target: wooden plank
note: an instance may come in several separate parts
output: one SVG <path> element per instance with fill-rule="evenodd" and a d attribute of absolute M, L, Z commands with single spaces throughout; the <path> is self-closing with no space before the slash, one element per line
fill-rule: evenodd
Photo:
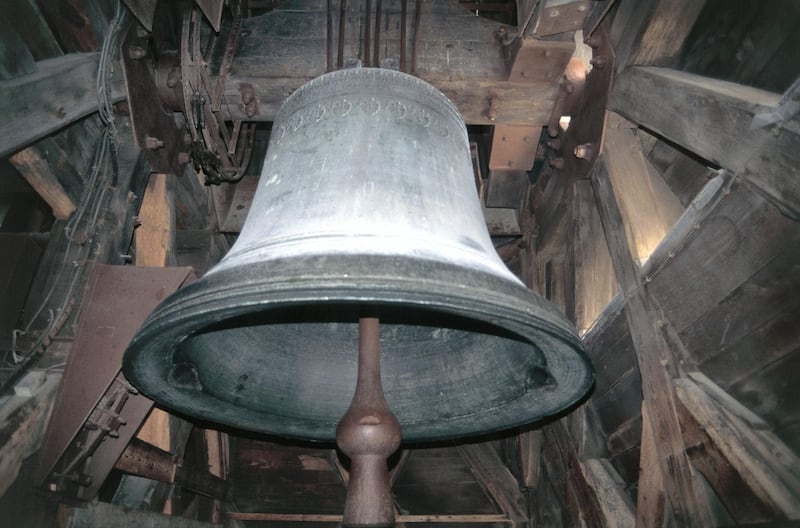
<path fill-rule="evenodd" d="M 19 33 L 16 27 L 10 25 L 9 20 L 4 17 L 0 22 L 0 80 L 6 80 L 30 74 L 36 71 L 36 65 L 33 57 Z"/>
<path fill-rule="evenodd" d="M 67 520 L 64 528 L 100 528 L 110 526 L 121 528 L 217 528 L 220 525 L 185 518 L 177 516 L 171 516 L 148 511 L 135 510 L 97 501 L 77 507 L 66 507 Z"/>
<path fill-rule="evenodd" d="M 657 447 L 651 420 L 648 402 L 643 402 L 641 411 L 642 417 L 642 430 L 639 475 L 636 514 L 637 526 L 646 526 L 655 528 L 664 526 L 668 518 L 664 478 L 658 458 Z"/>
<path fill-rule="evenodd" d="M 789 519 L 800 519 L 800 458 L 794 453 L 770 431 L 754 429 L 738 416 L 736 408 L 730 409 L 705 391 L 700 385 L 688 378 L 681 378 L 674 381 L 677 394 L 681 401 L 746 483 L 762 501 L 779 511 Z M 722 389 L 715 389 L 714 394 L 718 393 Z"/>
<path fill-rule="evenodd" d="M 143 199 L 139 215 L 140 225 L 135 232 L 136 256 L 136 264 L 142 266 L 168 266 L 174 257 L 174 222 L 173 199 L 169 175 L 154 172 L 150 177 Z"/>
<path fill-rule="evenodd" d="M 635 134 L 635 126 L 609 111 L 606 118 L 606 128 L 605 141 L 606 149 L 612 149 L 616 155 L 607 158 L 608 172 L 623 219 L 630 250 L 639 265 L 643 264 L 658 245 L 683 211 L 683 207 L 664 182 L 646 162 Z"/>
<path fill-rule="evenodd" d="M 763 111 L 777 107 L 780 95 L 740 85 L 667 69 L 650 67 L 633 67 L 622 73 L 616 80 L 609 103 L 611 109 L 735 174 L 750 184 L 785 213 L 795 219 L 800 219 L 800 123 L 791 121 L 778 128 L 771 127 L 751 129 L 754 116 Z"/>
<path fill-rule="evenodd" d="M 101 40 L 92 26 L 85 8 L 79 0 L 38 0 L 38 5 L 47 22 L 57 35 L 64 48 L 65 52 L 93 52 L 99 49 Z"/>
<path fill-rule="evenodd" d="M 524 495 L 520 492 L 519 484 L 510 471 L 503 463 L 498 454 L 489 443 L 462 444 L 458 448 L 462 456 L 466 459 L 475 475 L 486 488 L 502 510 L 512 522 L 512 526 L 525 527 L 528 521 L 528 514 Z"/>
<path fill-rule="evenodd" d="M 506 515 L 500 514 L 483 514 L 441 515 L 419 515 L 403 514 L 397 516 L 396 522 L 403 523 L 441 523 L 446 524 L 488 523 L 512 524 Z M 323 523 L 340 523 L 343 515 L 329 514 L 298 514 L 276 513 L 258 513 L 230 512 L 225 514 L 225 518 L 234 520 L 255 521 Z"/>
<path fill-rule="evenodd" d="M 0 126 L 0 157 L 4 157 L 47 135 L 97 110 L 95 82 L 99 53 L 72 54 L 37 62 L 37 71 L 33 74 L 7 81 L 0 81 L 0 91 L 4 94 L 0 100 L 0 115 L 5 116 Z M 112 83 L 111 92 L 112 103 L 124 99 L 124 87 L 120 79 Z"/>
<path fill-rule="evenodd" d="M 690 466 L 686 455 L 675 405 L 675 397 L 671 382 L 675 367 L 674 352 L 664 336 L 664 330 L 658 317 L 660 308 L 642 287 L 636 267 L 627 244 L 623 221 L 607 171 L 613 167 L 628 166 L 621 158 L 630 152 L 612 148 L 616 143 L 612 141 L 610 149 L 607 141 L 603 154 L 592 172 L 592 182 L 597 198 L 600 214 L 618 281 L 627 300 L 626 315 L 630 329 L 642 378 L 642 390 L 644 398 L 652 408 L 652 425 L 657 442 L 658 462 L 664 476 L 664 485 L 678 523 L 699 525 L 706 524 L 707 513 L 697 501 Z M 606 137 L 613 135 L 613 131 L 608 131 Z"/>
<path fill-rule="evenodd" d="M 632 506 L 629 499 L 623 490 L 624 485 L 619 476 L 606 459 L 589 459 L 581 462 L 580 466 L 583 476 L 596 495 L 600 510 L 603 527 L 633 527 L 635 523 L 635 518 Z"/>
<path fill-rule="evenodd" d="M 522 484 L 529 489 L 533 489 L 537 488 L 539 482 L 541 470 L 541 451 L 543 439 L 543 433 L 539 430 L 528 430 L 520 433 L 518 439 L 518 444 Z"/>
<path fill-rule="evenodd" d="M 575 273 L 575 323 L 580 335 L 584 335 L 614 296 L 618 288 L 599 216 L 594 200 L 594 195 L 589 182 L 584 180 L 573 184 L 572 220 L 573 242 L 570 246 Z"/>
<path fill-rule="evenodd" d="M 673 66 L 686 40 L 706 2 L 702 0 L 659 0 L 648 18 L 640 38 L 633 46 L 633 52 L 627 64 L 642 64 L 662 66 Z"/>
<path fill-rule="evenodd" d="M 52 209 L 53 214 L 56 219 L 65 220 L 76 210 L 77 206 L 58 178 L 52 167 L 48 162 L 45 156 L 38 146 L 32 146 L 13 155 L 8 159 L 14 166 Z"/>

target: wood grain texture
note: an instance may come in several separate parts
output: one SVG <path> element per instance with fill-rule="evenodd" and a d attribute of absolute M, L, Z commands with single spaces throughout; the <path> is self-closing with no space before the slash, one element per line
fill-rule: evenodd
<path fill-rule="evenodd" d="M 56 173 L 38 146 L 32 146 L 11 156 L 9 160 L 47 204 L 51 207 L 54 217 L 60 220 L 65 220 L 77 209 L 76 204 L 58 178 Z"/>
<path fill-rule="evenodd" d="M 650 67 L 633 67 L 622 73 L 616 80 L 609 103 L 610 108 L 636 123 L 661 135 L 707 160 L 729 170 L 752 185 L 786 214 L 796 219 L 800 217 L 800 123 L 791 120 L 780 127 L 749 128 L 756 113 L 776 107 L 780 95 L 749 87 L 667 69 Z"/>
<path fill-rule="evenodd" d="M 153 173 L 147 185 L 139 214 L 139 220 L 142 224 L 135 230 L 136 258 L 136 264 L 142 266 L 167 266 L 173 258 L 175 225 L 173 205 L 173 196 L 169 174 Z"/>
<path fill-rule="evenodd" d="M 97 97 L 95 89 L 95 79 L 100 53 L 74 53 L 37 62 L 37 71 L 33 74 L 0 83 L 0 92 L 4 93 L 0 100 L 0 112 L 4 117 L 0 127 L 0 156 L 5 156 L 97 110 Z M 111 102 L 119 102 L 124 96 L 124 87 L 120 78 L 111 84 Z"/>

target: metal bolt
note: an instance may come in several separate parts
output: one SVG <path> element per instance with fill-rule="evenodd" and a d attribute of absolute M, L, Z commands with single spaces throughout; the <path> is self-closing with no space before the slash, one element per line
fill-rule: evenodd
<path fill-rule="evenodd" d="M 156 137 L 146 136 L 145 141 L 145 150 L 155 150 L 160 148 L 164 146 L 164 142 Z"/>
<path fill-rule="evenodd" d="M 574 157 L 581 159 L 587 159 L 591 157 L 593 152 L 593 148 L 594 148 L 592 143 L 585 143 L 576 146 L 573 151 Z"/>
<path fill-rule="evenodd" d="M 599 69 L 603 69 L 607 64 L 609 59 L 605 56 L 598 56 L 598 57 L 591 59 L 590 62 L 591 65 Z"/>
<path fill-rule="evenodd" d="M 561 141 L 558 139 L 547 140 L 547 146 L 552 149 L 555 150 L 560 150 L 561 148 Z"/>
<path fill-rule="evenodd" d="M 556 9 L 551 9 L 550 11 L 549 9 L 548 16 L 551 18 L 555 18 L 559 16 L 560 15 L 560 11 Z"/>
<path fill-rule="evenodd" d="M 128 56 L 130 59 L 137 60 L 141 59 L 147 56 L 147 50 L 141 46 L 131 45 L 128 49 Z"/>
<path fill-rule="evenodd" d="M 189 153 L 187 152 L 179 152 L 178 155 L 178 160 L 179 164 L 186 164 L 190 162 L 191 161 L 191 157 Z"/>
<path fill-rule="evenodd" d="M 601 44 L 601 38 L 597 35 L 593 35 L 586 39 L 586 44 L 592 48 L 594 49 L 598 48 Z"/>
<path fill-rule="evenodd" d="M 563 169 L 564 165 L 564 159 L 559 157 L 554 159 L 550 160 L 550 166 L 555 169 L 559 169 L 557 170 Z"/>

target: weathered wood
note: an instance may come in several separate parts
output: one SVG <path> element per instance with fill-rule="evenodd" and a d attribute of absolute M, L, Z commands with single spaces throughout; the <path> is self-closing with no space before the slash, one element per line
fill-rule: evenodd
<path fill-rule="evenodd" d="M 0 80 L 4 80 L 11 79 L 33 73 L 36 69 L 36 65 L 34 59 L 17 30 L 17 28 L 10 25 L 10 21 L 4 17 L 0 22 Z"/>
<path fill-rule="evenodd" d="M 522 485 L 529 489 L 533 489 L 537 488 L 539 482 L 541 470 L 541 451 L 543 439 L 543 434 L 541 430 L 530 430 L 519 433 L 518 444 Z"/>
<path fill-rule="evenodd" d="M 59 373 L 52 372 L 45 375 L 34 373 L 28 374 L 42 384 L 34 388 L 31 396 L 14 395 L 5 400 L 0 408 L 0 497 L 4 494 L 16 479 L 24 461 L 40 448 L 49 416 L 53 406 L 61 377 Z"/>
<path fill-rule="evenodd" d="M 729 409 L 730 403 L 722 404 L 719 397 L 720 388 L 713 389 L 714 396 L 709 395 L 702 386 L 687 377 L 674 380 L 677 396 L 747 484 L 760 499 L 790 519 L 800 519 L 800 458 L 789 449 L 771 431 L 754 429 L 740 417 L 741 411 L 737 405 Z"/>
<path fill-rule="evenodd" d="M 688 36 L 705 4 L 705 0 L 658 0 L 643 29 L 641 36 L 633 46 L 633 52 L 627 64 L 643 64 L 661 66 L 673 66 Z"/>
<path fill-rule="evenodd" d="M 637 526 L 661 527 L 665 525 L 668 519 L 664 477 L 658 459 L 659 457 L 649 409 L 650 405 L 646 400 L 642 405 L 642 432 L 636 514 Z"/>
<path fill-rule="evenodd" d="M 218 528 L 220 525 L 185 518 L 177 516 L 171 516 L 153 512 L 135 510 L 118 506 L 103 502 L 95 502 L 79 507 L 67 507 L 67 520 L 63 528 L 99 528 L 111 526 L 122 528 Z"/>
<path fill-rule="evenodd" d="M 140 225 L 135 232 L 136 254 L 136 264 L 142 266 L 168 266 L 174 258 L 174 237 L 175 225 L 173 205 L 173 196 L 169 175 L 157 173 L 152 173 L 145 192 L 139 215 Z"/>
<path fill-rule="evenodd" d="M 66 220 L 77 208 L 76 204 L 60 181 L 53 168 L 47 160 L 45 155 L 38 146 L 34 145 L 11 156 L 9 160 L 28 182 L 51 208 L 55 219 Z"/>
<path fill-rule="evenodd" d="M 606 149 L 612 149 L 616 155 L 607 157 L 608 172 L 623 219 L 629 247 L 636 262 L 640 265 L 647 260 L 683 211 L 682 206 L 663 181 L 645 160 L 634 131 L 635 127 L 613 113 L 609 112 L 606 119 L 607 130 L 605 140 Z"/>
<path fill-rule="evenodd" d="M 603 527 L 632 527 L 635 523 L 633 508 L 628 497 L 623 491 L 624 485 L 619 476 L 606 459 L 588 459 L 580 463 L 581 471 L 588 484 L 595 493 L 600 510 Z"/>
<path fill-rule="evenodd" d="M 38 5 L 49 25 L 56 33 L 66 52 L 92 52 L 98 50 L 101 39 L 92 26 L 85 8 L 79 0 L 58 0 L 52 1 L 38 0 Z"/>
<path fill-rule="evenodd" d="M 520 227 L 516 209 L 512 208 L 490 207 L 482 209 L 485 221 L 488 229 L 491 236 L 521 236 L 522 233 Z"/>
<path fill-rule="evenodd" d="M 592 183 L 596 194 L 602 222 L 618 281 L 627 300 L 626 315 L 630 329 L 642 378 L 642 388 L 644 399 L 652 408 L 652 427 L 657 440 L 658 462 L 664 475 L 664 485 L 677 521 L 683 523 L 700 525 L 705 523 L 706 513 L 697 501 L 690 466 L 686 455 L 675 405 L 675 396 L 671 381 L 676 369 L 674 354 L 662 331 L 661 322 L 658 318 L 659 307 L 642 286 L 635 263 L 627 244 L 623 221 L 607 171 L 620 166 L 617 156 L 626 156 L 624 151 L 620 152 L 606 143 L 603 156 L 597 163 L 592 173 Z"/>
<path fill-rule="evenodd" d="M 574 184 L 572 207 L 572 242 L 570 246 L 575 273 L 575 323 L 580 335 L 584 335 L 617 292 L 617 285 L 602 228 L 595 204 L 593 192 L 589 181 L 579 181 Z"/>
<path fill-rule="evenodd" d="M 487 443 L 459 445 L 458 449 L 469 464 L 475 475 L 493 497 L 502 510 L 512 522 L 512 526 L 522 527 L 527 525 L 528 515 L 524 495 L 520 492 L 519 484 L 510 471 L 503 463 L 497 452 Z"/>
<path fill-rule="evenodd" d="M 572 46 L 572 43 L 532 42 L 529 47 L 532 53 L 551 51 L 545 62 L 537 61 L 525 83 L 509 82 L 503 57 L 503 45 L 495 35 L 497 24 L 481 17 L 477 17 L 449 2 L 423 2 L 417 50 L 417 75 L 437 87 L 454 102 L 469 124 L 510 124 L 542 126 L 547 122 L 558 90 L 558 81 L 569 58 L 569 53 L 553 53 L 554 48 Z M 286 8 L 244 20 L 243 30 L 247 35 L 234 59 L 226 85 L 223 105 L 232 119 L 246 119 L 241 102 L 241 86 L 250 85 L 259 103 L 258 112 L 252 119 L 272 121 L 285 97 L 306 81 L 326 72 L 326 48 L 325 29 L 327 20 L 324 3 L 316 2 L 297 9 Z M 382 32 L 382 52 L 395 59 L 399 51 L 400 37 L 394 23 Z M 345 56 L 358 57 L 362 46 L 355 34 L 347 36 L 344 43 Z M 399 2 L 392 2 L 390 11 L 384 14 L 384 20 L 397 20 Z M 215 57 L 222 54 L 222 45 L 215 51 Z M 262 65 L 269 63 L 271 68 L 264 69 Z"/>
<path fill-rule="evenodd" d="M 610 108 L 637 123 L 696 153 L 700 156 L 732 172 L 752 185 L 786 214 L 796 219 L 800 218 L 800 123 L 792 120 L 778 128 L 751 128 L 754 116 L 777 105 L 780 95 L 749 87 L 667 69 L 648 67 L 632 67 L 621 74 L 616 80 L 609 104 Z"/>
<path fill-rule="evenodd" d="M 63 53 L 37 5 L 35 0 L 21 0 L 9 3 L 10 19 L 16 27 L 25 29 L 20 35 L 36 61 L 58 56 Z"/>
<path fill-rule="evenodd" d="M 0 92 L 4 93 L 0 100 L 0 112 L 4 117 L 0 127 L 0 157 L 5 156 L 97 110 L 95 82 L 99 53 L 81 54 L 76 53 L 37 62 L 37 71 L 33 74 L 7 81 L 0 81 Z M 112 83 L 111 95 L 112 103 L 124 99 L 124 88 L 121 79 Z"/>
<path fill-rule="evenodd" d="M 507 516 L 502 514 L 483 514 L 441 515 L 419 515 L 403 514 L 397 516 L 396 523 L 439 523 L 448 524 L 487 523 L 512 524 Z M 329 514 L 305 514 L 229 512 L 225 514 L 225 518 L 234 520 L 255 521 L 325 523 L 340 523 L 343 515 Z"/>

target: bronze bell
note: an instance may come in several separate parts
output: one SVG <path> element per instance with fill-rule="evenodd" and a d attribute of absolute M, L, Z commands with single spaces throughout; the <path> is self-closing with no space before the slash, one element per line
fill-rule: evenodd
<path fill-rule="evenodd" d="M 124 375 L 146 395 L 167 408 L 211 422 L 284 437 L 332 442 L 338 423 L 349 407 L 356 385 L 360 318 L 373 317 L 380 319 L 381 379 L 385 400 L 401 425 L 404 442 L 419 442 L 467 437 L 534 422 L 571 406 L 589 390 L 594 374 L 572 325 L 546 301 L 531 293 L 500 261 L 490 240 L 474 185 L 467 133 L 458 111 L 444 95 L 420 79 L 395 71 L 365 68 L 336 71 L 309 82 L 288 98 L 275 122 L 258 189 L 242 233 L 227 256 L 203 278 L 171 295 L 149 317 L 124 355 Z"/>

